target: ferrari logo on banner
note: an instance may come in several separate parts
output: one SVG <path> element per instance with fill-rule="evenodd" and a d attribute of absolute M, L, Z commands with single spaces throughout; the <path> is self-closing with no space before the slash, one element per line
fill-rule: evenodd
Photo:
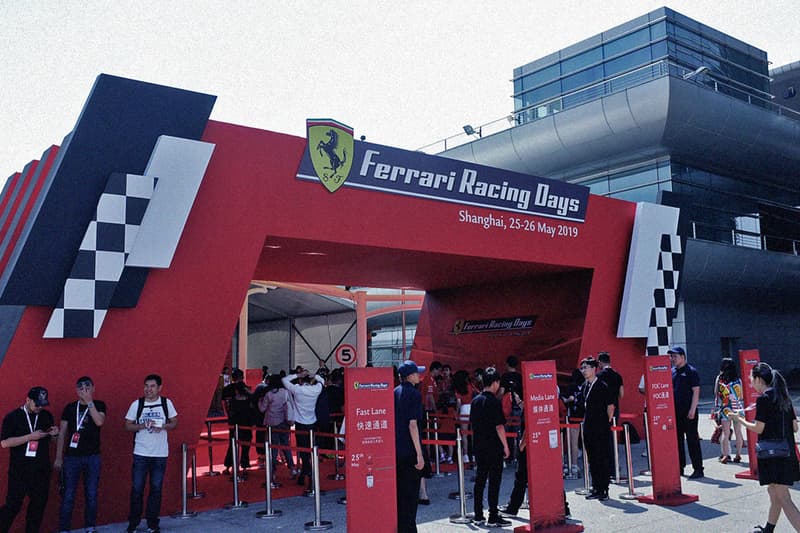
<path fill-rule="evenodd" d="M 321 182 L 329 192 L 334 192 L 342 186 L 349 175 L 352 165 L 354 142 L 352 128 L 332 119 L 307 119 L 307 135 L 309 156 L 315 171 Z"/>

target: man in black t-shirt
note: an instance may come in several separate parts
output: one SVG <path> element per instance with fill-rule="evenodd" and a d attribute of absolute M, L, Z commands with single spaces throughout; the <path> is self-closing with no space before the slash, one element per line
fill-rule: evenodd
<path fill-rule="evenodd" d="M 77 486 L 82 473 L 84 477 L 85 493 L 85 530 L 95 531 L 98 502 L 98 489 L 101 466 L 100 453 L 100 429 L 106 419 L 106 407 L 104 402 L 94 399 L 94 385 L 90 376 L 81 376 L 76 383 L 76 391 L 79 399 L 66 405 L 62 413 L 54 467 L 63 471 L 64 492 L 59 513 L 59 531 L 71 530 L 71 520 Z"/>
<path fill-rule="evenodd" d="M 399 366 L 398 371 L 402 383 L 394 389 L 395 423 L 397 506 L 398 533 L 416 533 L 416 516 L 421 477 L 425 462 L 422 450 L 420 433 L 423 421 L 423 407 L 421 393 L 415 388 L 420 382 L 420 373 L 425 372 L 425 367 L 420 367 L 410 360 L 406 360 Z"/>
<path fill-rule="evenodd" d="M 473 450 L 476 462 L 476 473 L 474 489 L 474 522 L 478 524 L 484 522 L 483 509 L 483 493 L 488 478 L 488 493 L 489 517 L 487 525 L 491 527 L 499 527 L 512 524 L 511 522 L 500 517 L 498 508 L 499 492 L 503 466 L 503 459 L 509 457 L 509 449 L 506 438 L 505 426 L 506 420 L 502 410 L 502 406 L 496 395 L 500 387 L 500 376 L 494 368 L 488 368 L 483 375 L 483 392 L 471 401 L 470 422 L 473 433 Z"/>
<path fill-rule="evenodd" d="M 59 429 L 54 425 L 52 415 L 42 407 L 49 405 L 47 388 L 41 387 L 32 387 L 29 391 L 23 406 L 10 412 L 3 420 L 0 438 L 0 447 L 10 449 L 8 489 L 6 503 L 0 510 L 0 531 L 8 531 L 21 508 L 25 497 L 29 498 L 26 516 L 26 531 L 39 532 L 49 493 L 49 483 L 51 471 L 49 453 L 50 438 L 58 435 Z"/>

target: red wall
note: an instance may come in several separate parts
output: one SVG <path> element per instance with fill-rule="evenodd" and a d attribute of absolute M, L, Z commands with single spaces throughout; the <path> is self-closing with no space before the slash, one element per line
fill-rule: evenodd
<path fill-rule="evenodd" d="M 406 283 L 407 269 L 417 268 L 416 282 L 447 265 L 428 263 L 445 253 L 462 260 L 490 258 L 494 265 L 513 260 L 519 265 L 555 265 L 571 273 L 542 275 L 548 269 L 531 268 L 544 277 L 521 282 L 501 299 L 491 268 L 479 275 L 473 271 L 470 284 L 479 287 L 433 291 L 426 308 L 431 351 L 458 348 L 446 334 L 453 316 L 467 311 L 499 313 L 532 305 L 540 320 L 528 345 L 483 344 L 474 336 L 458 340 L 477 358 L 496 345 L 501 357 L 517 347 L 535 353 L 557 334 L 581 337 L 580 354 L 610 349 L 616 366 L 633 387 L 638 380 L 645 341 L 616 340 L 615 335 L 635 204 L 591 196 L 585 224 L 571 224 L 581 230 L 575 239 L 556 239 L 541 233 L 523 233 L 458 223 L 459 205 L 346 188 L 331 194 L 320 185 L 294 179 L 305 139 L 211 121 L 202 139 L 217 145 L 170 269 L 151 271 L 136 308 L 110 310 L 98 339 L 41 339 L 52 309 L 28 307 L 4 359 L 0 376 L 0 403 L 8 412 L 21 404 L 30 385 L 48 386 L 56 418 L 65 404 L 74 399 L 74 379 L 84 373 L 95 377 L 98 398 L 106 401 L 110 410 L 103 434 L 100 523 L 127 518 L 132 436 L 121 428 L 129 403 L 142 394 L 143 376 L 154 371 L 164 376 L 164 394 L 173 399 L 179 414 L 180 427 L 170 435 L 171 457 L 164 489 L 163 514 L 179 510 L 179 444 L 195 441 L 200 431 L 251 278 L 348 284 L 350 278 L 365 281 L 393 279 L 398 287 Z M 326 245 L 331 253 L 326 258 L 292 257 L 264 248 L 265 239 L 282 239 Z M 356 245 L 362 250 L 380 250 L 383 263 L 370 256 L 362 263 L 344 253 Z M 44 528 L 55 530 L 58 502 L 53 486 Z M 393 263 L 392 251 L 406 252 L 407 263 Z M 4 497 L 5 483 L 0 484 L 0 498 Z M 469 208 L 478 215 L 488 210 Z"/>
<path fill-rule="evenodd" d="M 438 291 L 427 294 L 415 338 L 412 355 L 417 363 L 427 365 L 433 360 L 449 363 L 454 370 L 462 369 L 471 371 L 478 367 L 493 365 L 503 372 L 506 356 L 514 354 L 522 360 L 558 359 L 558 371 L 570 372 L 579 352 L 591 279 L 591 271 L 581 271 L 544 275 L 531 279 L 458 289 Z M 455 321 L 461 319 L 472 320 L 535 315 L 537 319 L 532 329 L 504 332 L 471 333 L 454 335 L 452 331 Z"/>

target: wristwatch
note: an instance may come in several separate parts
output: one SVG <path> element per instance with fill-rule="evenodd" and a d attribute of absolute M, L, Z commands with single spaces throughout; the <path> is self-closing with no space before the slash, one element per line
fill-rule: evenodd
<path fill-rule="evenodd" d="M 94 402 L 89 402 L 87 405 L 87 409 L 90 409 L 94 407 Z"/>

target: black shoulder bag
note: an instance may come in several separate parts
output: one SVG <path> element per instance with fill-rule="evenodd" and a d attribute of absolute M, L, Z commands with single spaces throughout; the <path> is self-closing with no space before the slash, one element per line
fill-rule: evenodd
<path fill-rule="evenodd" d="M 756 445 L 757 457 L 759 460 L 783 458 L 787 458 L 790 457 L 790 447 L 785 432 L 785 419 L 784 421 L 785 412 L 782 411 L 781 421 L 782 433 L 782 439 L 759 439 Z"/>

